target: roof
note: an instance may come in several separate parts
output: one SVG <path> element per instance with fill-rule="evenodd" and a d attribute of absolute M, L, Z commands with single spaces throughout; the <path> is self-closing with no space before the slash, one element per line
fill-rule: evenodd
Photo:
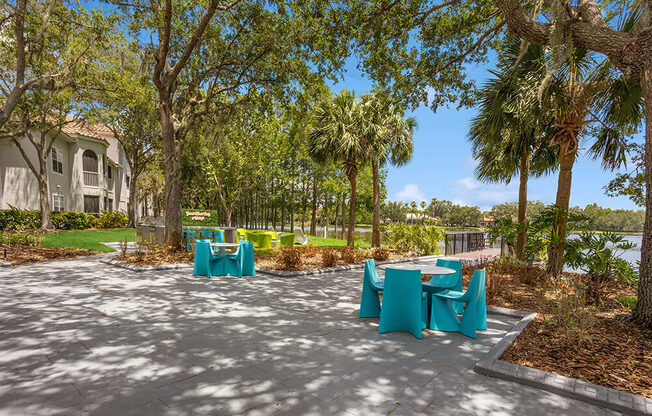
<path fill-rule="evenodd" d="M 120 168 L 124 168 L 121 164 L 115 161 L 109 157 L 107 156 L 108 161 L 115 166 Z"/>
<path fill-rule="evenodd" d="M 69 136 L 74 135 L 94 138 L 109 143 L 105 136 L 113 136 L 114 134 L 112 130 L 108 126 L 98 123 L 91 123 L 84 120 L 78 119 L 68 116 L 66 118 L 66 122 L 62 127 L 62 132 Z"/>

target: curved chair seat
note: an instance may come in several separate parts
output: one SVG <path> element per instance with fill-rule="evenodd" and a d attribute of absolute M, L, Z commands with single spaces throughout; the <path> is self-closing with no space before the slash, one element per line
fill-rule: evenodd
<path fill-rule="evenodd" d="M 446 298 L 452 300 L 460 300 L 464 297 L 465 293 L 451 290 L 444 290 L 436 293 L 437 296 L 441 298 Z"/>
<path fill-rule="evenodd" d="M 487 330 L 486 300 L 485 279 L 485 269 L 480 270 L 475 270 L 466 292 L 450 291 L 439 292 L 432 295 L 432 301 L 430 323 L 430 328 L 436 330 L 454 332 L 459 332 L 472 338 L 476 338 L 476 330 Z M 457 313 L 453 306 L 452 302 L 459 302 L 463 307 L 463 312 L 460 320 Z"/>

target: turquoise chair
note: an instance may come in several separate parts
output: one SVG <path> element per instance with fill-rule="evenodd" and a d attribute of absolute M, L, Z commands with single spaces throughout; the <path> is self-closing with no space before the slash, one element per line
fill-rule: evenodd
<path fill-rule="evenodd" d="M 205 239 L 212 240 L 213 236 L 213 235 L 212 231 L 208 230 L 202 230 L 199 232 L 199 236 L 203 239 Z"/>
<path fill-rule="evenodd" d="M 450 268 L 455 270 L 458 279 L 456 284 L 454 288 L 452 288 L 453 291 L 462 292 L 463 290 L 462 267 L 462 262 L 459 260 L 453 260 L 437 259 L 436 265 L 442 267 Z M 459 302 L 452 302 L 453 307 L 458 314 L 461 314 L 463 311 L 463 304 Z"/>
<path fill-rule="evenodd" d="M 193 276 L 202 276 L 211 277 L 211 271 L 212 261 L 215 257 L 210 246 L 210 240 L 196 240 L 195 247 L 195 254 L 194 261 Z"/>
<path fill-rule="evenodd" d="M 221 275 L 226 276 L 236 276 L 241 278 L 243 275 L 243 267 L 242 267 L 244 263 L 243 259 L 245 250 L 243 248 L 246 242 L 241 242 L 238 248 L 235 253 L 226 255 L 221 257 L 221 264 L 214 264 L 213 272 L 220 270 Z"/>
<path fill-rule="evenodd" d="M 183 240 L 185 241 L 186 249 L 189 251 L 193 249 L 195 244 L 195 242 L 197 239 L 197 232 L 194 230 L 185 230 L 182 232 Z"/>
<path fill-rule="evenodd" d="M 380 317 L 381 307 L 379 294 L 383 291 L 383 283 L 378 276 L 374 260 L 370 259 L 365 262 L 365 267 L 362 292 L 360 304 L 359 317 L 363 318 L 376 317 Z"/>
<path fill-rule="evenodd" d="M 247 276 L 256 276 L 254 257 L 254 251 L 253 244 L 247 241 L 242 241 L 241 245 L 243 252 L 241 267 L 242 269 L 242 275 Z"/>
<path fill-rule="evenodd" d="M 422 338 L 422 330 L 426 327 L 427 315 L 427 294 L 422 291 L 420 270 L 405 270 L 386 268 L 383 292 L 383 302 L 380 314 L 379 333 L 398 331 L 408 332 L 420 339 Z"/>
<path fill-rule="evenodd" d="M 486 274 L 484 269 L 480 270 L 475 270 L 466 292 L 462 292 L 447 290 L 433 294 L 430 324 L 430 328 L 436 330 L 452 332 L 460 332 L 465 335 L 472 338 L 476 338 L 476 330 L 487 330 L 486 298 L 485 281 Z M 460 320 L 451 303 L 455 301 L 464 304 L 464 309 Z"/>
<path fill-rule="evenodd" d="M 283 247 L 293 247 L 294 245 L 295 239 L 295 235 L 293 234 L 288 234 L 280 237 L 280 246 Z"/>
<path fill-rule="evenodd" d="M 213 232 L 213 242 L 216 243 L 224 243 L 224 231 L 222 230 L 217 230 Z"/>

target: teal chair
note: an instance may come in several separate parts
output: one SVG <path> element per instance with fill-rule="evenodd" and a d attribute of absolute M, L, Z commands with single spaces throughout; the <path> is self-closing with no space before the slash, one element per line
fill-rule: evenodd
<path fill-rule="evenodd" d="M 462 267 L 462 262 L 459 260 L 446 260 L 441 258 L 437 260 L 436 265 L 442 267 L 453 269 L 456 271 L 456 275 L 458 280 L 454 288 L 452 288 L 453 291 L 462 292 L 463 290 Z M 459 302 L 452 302 L 452 306 L 459 315 L 463 312 L 463 304 Z"/>
<path fill-rule="evenodd" d="M 380 317 L 381 307 L 379 294 L 383 291 L 383 283 L 378 276 L 374 260 L 370 259 L 365 262 L 365 267 L 363 279 L 363 285 L 359 313 L 359 317 L 363 318 L 376 317 Z"/>
<path fill-rule="evenodd" d="M 195 252 L 193 274 L 193 276 L 202 276 L 211 277 L 212 263 L 215 257 L 210 246 L 210 240 L 196 240 L 195 247 L 194 246 Z"/>
<path fill-rule="evenodd" d="M 433 294 L 430 324 L 430 328 L 436 330 L 452 332 L 460 332 L 465 335 L 472 338 L 476 338 L 476 330 L 487 330 L 486 298 L 485 281 L 486 273 L 483 268 L 482 270 L 475 270 L 466 292 L 462 292 L 447 290 Z M 464 306 L 461 321 L 451 303 L 453 302 L 461 302 Z"/>
<path fill-rule="evenodd" d="M 217 230 L 213 232 L 213 242 L 216 243 L 224 243 L 224 231 L 222 230 Z"/>
<path fill-rule="evenodd" d="M 199 233 L 200 238 L 203 239 L 213 240 L 213 235 L 212 231 L 208 230 L 201 230 Z"/>
<path fill-rule="evenodd" d="M 254 257 L 254 251 L 253 244 L 247 241 L 242 241 L 241 246 L 243 251 L 241 267 L 242 269 L 242 275 L 247 276 L 256 276 Z"/>
<path fill-rule="evenodd" d="M 194 230 L 185 230 L 182 232 L 183 240 L 185 241 L 186 249 L 189 251 L 193 249 L 195 245 L 195 241 L 197 240 L 197 232 Z"/>
<path fill-rule="evenodd" d="M 295 235 L 293 234 L 288 234 L 280 237 L 280 246 L 283 247 L 293 247 L 294 245 L 295 239 Z"/>
<path fill-rule="evenodd" d="M 379 333 L 398 331 L 408 332 L 420 339 L 422 338 L 422 330 L 426 327 L 427 315 L 427 294 L 422 291 L 420 270 L 404 270 L 387 268 L 385 272 L 382 307 L 380 314 Z"/>
<path fill-rule="evenodd" d="M 247 242 L 241 242 L 238 248 L 235 253 L 226 255 L 221 257 L 221 264 L 215 265 L 213 271 L 219 270 L 223 276 L 236 276 L 241 278 L 243 275 L 244 254 L 245 250 L 243 248 Z"/>

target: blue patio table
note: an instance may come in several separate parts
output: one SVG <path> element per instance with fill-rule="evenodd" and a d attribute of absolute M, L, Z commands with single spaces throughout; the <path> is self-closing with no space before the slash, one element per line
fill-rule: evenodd
<path fill-rule="evenodd" d="M 230 248 L 234 249 L 239 247 L 239 243 L 210 243 L 211 247 L 220 249 L 219 250 L 219 255 L 223 257 L 226 253 L 226 248 Z"/>
<path fill-rule="evenodd" d="M 399 263 L 397 264 L 388 264 L 380 265 L 379 268 L 384 269 L 388 268 L 408 270 L 420 270 L 422 275 L 432 275 L 432 279 L 428 282 L 423 282 L 422 285 L 423 290 L 431 293 L 438 292 L 442 290 L 452 288 L 456 285 L 457 281 L 456 271 L 453 269 L 434 265 L 414 263 Z"/>

